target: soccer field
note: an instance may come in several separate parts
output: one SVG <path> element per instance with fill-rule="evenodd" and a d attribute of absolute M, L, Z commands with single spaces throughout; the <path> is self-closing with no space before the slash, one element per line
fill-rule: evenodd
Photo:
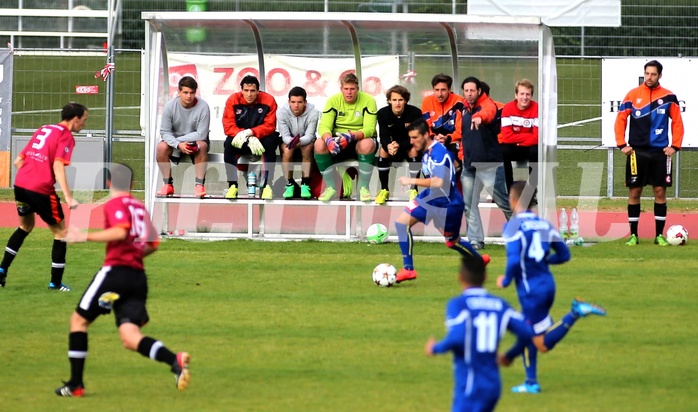
<path fill-rule="evenodd" d="M 452 382 L 450 357 L 426 358 L 422 347 L 430 334 L 442 338 L 445 301 L 459 293 L 456 277 L 458 255 L 441 244 L 415 244 L 415 263 L 420 274 L 418 281 L 386 289 L 375 287 L 370 276 L 376 263 L 389 262 L 399 267 L 400 255 L 396 244 L 231 241 L 194 243 L 177 240 L 163 241 L 160 251 L 147 260 L 150 283 L 149 311 L 152 323 L 143 330 L 176 351 L 188 350 L 192 356 L 192 383 L 186 392 L 176 392 L 168 367 L 122 349 L 111 317 L 102 317 L 91 327 L 85 399 L 57 399 L 52 390 L 70 376 L 67 355 L 68 319 L 80 296 L 103 260 L 103 244 L 84 244 L 69 246 L 65 281 L 75 289 L 69 294 L 47 292 L 51 237 L 46 229 L 38 229 L 28 238 L 10 270 L 6 288 L 0 289 L 3 383 L 1 410 L 148 411 L 442 411 L 450 409 Z M 647 243 L 628 249 L 619 241 L 595 246 L 574 248 L 572 261 L 556 269 L 557 298 L 552 314 L 559 319 L 576 295 L 600 304 L 608 310 L 609 316 L 581 319 L 555 350 L 538 358 L 542 395 L 514 395 L 508 389 L 524 379 L 520 359 L 509 369 L 503 369 L 503 392 L 498 411 L 696 411 L 698 400 L 693 393 L 697 383 L 698 358 L 695 349 L 698 334 L 688 322 L 694 315 L 698 284 L 698 261 L 691 258 L 695 246 L 660 248 Z M 492 258 L 488 288 L 504 269 L 504 248 L 487 246 Z M 513 288 L 494 292 L 518 306 Z M 7 239 L 12 229 L 0 229 L 0 239 Z"/>

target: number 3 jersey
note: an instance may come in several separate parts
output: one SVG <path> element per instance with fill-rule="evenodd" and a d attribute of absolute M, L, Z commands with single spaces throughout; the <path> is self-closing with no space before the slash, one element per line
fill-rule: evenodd
<path fill-rule="evenodd" d="M 18 169 L 15 180 L 15 185 L 24 189 L 47 195 L 55 193 L 55 187 L 56 181 L 53 169 L 53 165 L 56 160 L 63 162 L 66 166 L 69 165 L 75 144 L 74 138 L 70 130 L 61 124 L 43 126 L 36 131 L 30 140 L 18 156 L 23 160 L 22 166 Z"/>
<path fill-rule="evenodd" d="M 143 203 L 129 195 L 111 198 L 104 206 L 105 230 L 115 227 L 121 227 L 129 230 L 126 239 L 108 242 L 106 246 L 106 254 L 104 266 L 126 266 L 141 270 L 144 270 L 143 261 L 145 247 L 149 244 L 154 245 L 158 244 L 158 236 Z"/>
<path fill-rule="evenodd" d="M 499 369 L 497 363 L 497 350 L 500 341 L 507 329 L 523 340 L 530 339 L 533 335 L 533 331 L 520 313 L 511 308 L 509 304 L 501 298 L 492 295 L 482 288 L 468 288 L 460 295 L 450 300 L 447 305 L 445 322 L 447 330 L 445 338 L 434 346 L 433 353 L 453 352 L 455 383 L 455 392 L 460 396 L 485 398 L 499 394 L 501 387 Z"/>

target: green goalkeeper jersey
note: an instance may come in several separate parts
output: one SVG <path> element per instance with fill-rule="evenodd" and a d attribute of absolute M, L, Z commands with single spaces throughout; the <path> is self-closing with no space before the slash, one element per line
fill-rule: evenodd
<path fill-rule="evenodd" d="M 320 137 L 327 132 L 334 136 L 336 132 L 346 132 L 349 130 L 353 132 L 362 131 L 367 139 L 376 136 L 377 110 L 376 100 L 369 94 L 365 92 L 358 92 L 357 98 L 356 102 L 352 104 L 346 103 L 342 94 L 342 92 L 330 97 L 327 101 L 321 118 L 318 130 Z"/>

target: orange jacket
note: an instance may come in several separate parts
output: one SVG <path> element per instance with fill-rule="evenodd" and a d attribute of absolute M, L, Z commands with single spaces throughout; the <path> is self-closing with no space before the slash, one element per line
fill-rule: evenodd
<path fill-rule="evenodd" d="M 502 162 L 502 152 L 497 137 L 499 130 L 499 124 L 496 123 L 498 110 L 495 103 L 488 95 L 483 93 L 472 107 L 464 100 L 464 107 L 459 116 L 462 120 L 462 142 L 459 153 L 459 158 L 463 160 L 463 167 L 469 167 L 474 162 Z M 481 123 L 478 129 L 471 127 L 473 118 L 481 118 Z"/>
<path fill-rule="evenodd" d="M 276 117 L 277 105 L 275 99 L 268 93 L 260 91 L 256 99 L 252 104 L 248 104 L 244 99 L 242 92 L 237 92 L 230 95 L 226 102 L 222 120 L 225 135 L 233 137 L 242 130 L 252 129 L 253 135 L 261 139 L 274 133 L 276 129 Z"/>
<path fill-rule="evenodd" d="M 684 129 L 680 109 L 676 95 L 659 85 L 651 89 L 644 84 L 631 90 L 626 96 L 619 109 L 615 124 L 615 134 L 617 146 L 622 148 L 628 145 L 634 148 L 657 150 L 670 146 L 680 151 L 684 134 Z M 630 125 L 626 144 L 625 134 L 628 117 L 630 117 Z M 672 136 L 670 142 L 668 131 L 669 119 L 671 119 Z"/>
<path fill-rule="evenodd" d="M 451 142 L 461 142 L 461 131 L 460 116 L 457 115 L 462 108 L 462 101 L 463 97 L 454 93 L 450 93 L 449 97 L 444 103 L 440 103 L 433 95 L 425 97 L 422 103 L 421 109 L 425 119 L 431 130 L 435 134 L 451 135 Z"/>

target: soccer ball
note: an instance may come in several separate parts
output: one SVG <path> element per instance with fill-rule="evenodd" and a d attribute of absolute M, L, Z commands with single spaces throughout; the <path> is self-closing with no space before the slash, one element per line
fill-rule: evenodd
<path fill-rule="evenodd" d="M 395 284 L 397 271 L 396 271 L 395 267 L 390 264 L 382 263 L 377 265 L 373 271 L 372 277 L 375 284 L 380 287 L 389 287 Z"/>
<path fill-rule="evenodd" d="M 384 225 L 379 223 L 375 223 L 370 226 L 367 231 L 366 235 L 366 239 L 371 243 L 379 244 L 384 242 L 383 241 L 387 238 L 388 234 L 388 229 Z"/>
<path fill-rule="evenodd" d="M 688 240 L 688 233 L 686 229 L 681 225 L 674 225 L 668 228 L 666 237 L 669 244 L 676 246 L 680 246 L 686 244 Z"/>

